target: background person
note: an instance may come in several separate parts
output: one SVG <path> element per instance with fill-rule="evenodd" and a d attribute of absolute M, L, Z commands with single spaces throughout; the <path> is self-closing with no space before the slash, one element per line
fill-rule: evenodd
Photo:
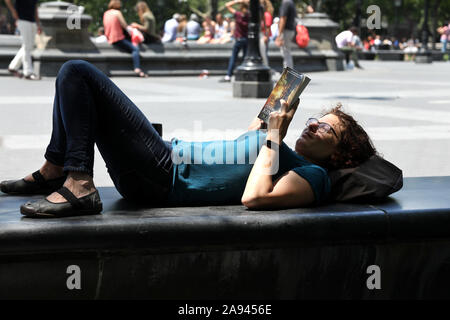
<path fill-rule="evenodd" d="M 225 14 L 222 18 L 222 13 L 221 15 L 220 13 L 216 15 L 216 27 L 215 38 L 209 43 L 215 43 L 224 44 L 232 41 L 233 39 L 234 28 L 235 22 L 230 18 L 234 17 L 229 13 Z M 223 21 L 222 23 L 219 21 Z"/>
<path fill-rule="evenodd" d="M 99 27 L 97 30 L 97 36 L 92 39 L 95 43 L 107 43 L 108 41 L 107 37 L 105 35 L 104 27 Z"/>
<path fill-rule="evenodd" d="M 201 27 L 199 23 L 199 19 L 197 15 L 194 13 L 192 13 L 188 22 L 186 26 L 187 36 L 187 40 L 198 40 L 200 36 L 201 31 Z"/>
<path fill-rule="evenodd" d="M 297 15 L 296 8 L 292 0 L 283 0 L 280 7 L 280 13 L 279 11 L 280 19 L 278 25 L 279 26 L 278 35 L 275 40 L 275 44 L 280 48 L 281 53 L 283 57 L 283 67 L 287 67 L 294 68 L 294 65 L 292 56 L 291 51 L 293 44 L 293 39 L 295 35 L 296 23 L 296 19 Z"/>
<path fill-rule="evenodd" d="M 221 13 L 217 13 L 216 16 L 215 22 L 215 26 L 214 39 L 218 40 L 219 39 L 223 38 L 227 32 L 228 28 L 228 22 L 224 20 L 224 19 Z"/>
<path fill-rule="evenodd" d="M 202 43 L 200 44 L 208 43 L 212 40 L 214 39 L 215 29 L 215 23 L 208 14 L 202 23 L 202 28 L 204 32 L 204 34 L 198 39 L 197 43 Z"/>
<path fill-rule="evenodd" d="M 229 12 L 234 15 L 235 20 L 234 39 L 235 42 L 232 50 L 232 54 L 229 60 L 227 75 L 222 79 L 218 82 L 230 82 L 235 66 L 238 55 L 241 50 L 243 51 L 243 57 L 245 57 L 247 51 L 248 41 L 248 26 L 249 20 L 248 5 L 248 1 L 242 0 L 234 0 L 226 3 L 226 6 Z M 240 6 L 240 11 L 236 10 L 232 7 L 237 4 L 241 5 Z"/>
<path fill-rule="evenodd" d="M 261 8 L 262 8 L 261 27 L 259 46 L 260 52 L 263 62 L 267 66 L 269 66 L 268 49 L 269 42 L 271 35 L 271 28 L 273 17 L 273 13 L 274 9 L 270 0 L 260 0 Z"/>
<path fill-rule="evenodd" d="M 337 46 L 345 55 L 347 67 L 349 67 L 350 57 L 351 57 L 356 67 L 362 69 L 359 63 L 356 50 L 362 49 L 362 45 L 360 39 L 358 35 L 358 31 L 356 27 L 352 27 L 348 30 L 344 30 L 335 37 L 335 41 Z"/>
<path fill-rule="evenodd" d="M 180 15 L 179 23 L 177 27 L 177 31 L 176 40 L 178 42 L 183 42 L 187 40 L 187 16 L 183 14 Z"/>
<path fill-rule="evenodd" d="M 36 33 L 41 33 L 41 29 L 38 12 L 37 0 L 16 0 L 14 6 L 12 5 L 11 0 L 4 0 L 11 13 L 15 21 L 21 37 L 22 45 L 11 62 L 8 67 L 9 72 L 21 78 L 22 74 L 18 71 L 23 64 L 23 75 L 27 80 L 39 80 L 38 76 L 34 74 L 31 54 L 34 48 Z"/>
<path fill-rule="evenodd" d="M 271 34 L 270 41 L 275 41 L 278 36 L 279 24 L 279 17 L 275 17 L 272 22 L 271 28 Z"/>
<path fill-rule="evenodd" d="M 157 34 L 156 29 L 156 20 L 152 12 L 145 1 L 140 1 L 136 4 L 135 9 L 138 14 L 141 24 L 134 22 L 130 25 L 135 28 L 136 28 L 143 33 L 144 37 L 144 43 L 150 44 L 151 43 L 161 43 L 161 37 Z"/>
<path fill-rule="evenodd" d="M 406 43 L 406 46 L 403 50 L 405 54 L 405 61 L 410 61 L 414 60 L 416 55 L 418 51 L 418 46 L 415 41 L 414 38 L 410 38 Z"/>
<path fill-rule="evenodd" d="M 119 49 L 121 49 L 132 54 L 132 59 L 134 68 L 134 72 L 140 77 L 146 77 L 145 73 L 141 70 L 140 65 L 140 61 L 139 50 L 138 46 L 133 45 L 130 41 L 125 38 L 125 34 L 128 26 L 120 10 L 121 8 L 121 0 L 111 0 L 108 5 L 108 10 L 104 13 L 103 18 L 103 23 L 105 31 L 105 34 L 110 44 Z"/>
<path fill-rule="evenodd" d="M 450 22 L 446 22 L 443 26 L 439 27 L 437 30 L 440 35 L 440 41 L 442 44 L 441 52 L 444 53 L 446 53 L 447 47 L 447 45 L 450 40 Z"/>
<path fill-rule="evenodd" d="M 177 29 L 179 22 L 180 18 L 180 14 L 176 13 L 172 16 L 172 18 L 166 21 L 164 25 L 164 34 L 161 41 L 164 43 L 172 42 L 176 40 Z"/>

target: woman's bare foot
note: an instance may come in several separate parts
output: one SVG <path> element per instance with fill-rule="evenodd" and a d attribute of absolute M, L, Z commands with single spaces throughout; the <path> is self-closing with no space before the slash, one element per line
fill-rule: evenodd
<path fill-rule="evenodd" d="M 63 186 L 70 190 L 75 196 L 75 197 L 80 198 L 84 196 L 88 195 L 92 193 L 96 190 L 92 177 L 86 173 L 74 172 L 70 172 Z M 67 202 L 67 199 L 66 199 L 58 193 L 54 192 L 47 197 L 47 200 L 53 203 L 60 203 Z"/>
<path fill-rule="evenodd" d="M 64 175 L 63 168 L 62 166 L 57 166 L 47 161 L 46 160 L 44 164 L 39 170 L 40 172 L 46 180 L 49 180 L 58 178 Z M 33 181 L 35 180 L 32 175 L 33 174 L 30 174 L 23 179 L 26 181 Z"/>

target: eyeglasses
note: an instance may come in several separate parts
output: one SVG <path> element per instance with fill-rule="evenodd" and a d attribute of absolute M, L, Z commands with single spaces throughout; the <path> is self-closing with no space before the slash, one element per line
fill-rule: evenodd
<path fill-rule="evenodd" d="M 309 118 L 306 123 L 307 128 L 308 127 L 313 124 L 318 124 L 318 131 L 322 133 L 327 133 L 331 131 L 333 132 L 333 133 L 339 141 L 339 138 L 335 131 L 330 124 L 324 122 L 320 122 L 318 119 L 314 118 Z"/>

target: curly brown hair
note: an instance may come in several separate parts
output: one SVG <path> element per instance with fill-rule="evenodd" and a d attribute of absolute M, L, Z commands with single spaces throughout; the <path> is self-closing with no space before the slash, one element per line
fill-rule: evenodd
<path fill-rule="evenodd" d="M 325 164 L 325 167 L 329 170 L 357 167 L 364 162 L 377 153 L 372 141 L 366 132 L 353 117 L 342 110 L 342 104 L 339 103 L 331 109 L 324 112 L 323 115 L 332 114 L 339 118 L 342 130 L 341 131 L 341 136 L 336 151 Z"/>

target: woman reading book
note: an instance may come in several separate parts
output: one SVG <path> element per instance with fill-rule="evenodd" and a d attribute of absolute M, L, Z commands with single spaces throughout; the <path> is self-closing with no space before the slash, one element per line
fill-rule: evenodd
<path fill-rule="evenodd" d="M 89 63 L 79 60 L 72 60 L 63 65 L 57 77 L 53 114 L 53 129 L 50 142 L 45 153 L 45 162 L 39 170 L 19 180 L 0 182 L 1 192 L 12 194 L 44 194 L 49 196 L 41 200 L 21 205 L 21 213 L 27 216 L 57 217 L 101 213 L 102 203 L 93 181 L 94 144 L 96 144 L 105 162 L 112 181 L 123 197 L 132 201 L 165 206 L 238 204 L 242 203 L 250 209 L 266 209 L 308 206 L 321 203 L 326 197 L 330 187 L 327 169 L 355 166 L 369 158 L 375 151 L 367 135 L 354 119 L 341 111 L 339 107 L 332 109 L 319 119 L 309 119 L 305 128 L 296 142 L 295 151 L 290 149 L 283 141 L 298 104 L 298 100 L 290 107 L 283 101 L 281 111 L 271 114 L 267 130 L 261 130 L 262 120 L 255 119 L 246 132 L 235 140 L 229 141 L 188 142 L 175 139 L 164 141 L 134 103 L 104 74 Z"/>

